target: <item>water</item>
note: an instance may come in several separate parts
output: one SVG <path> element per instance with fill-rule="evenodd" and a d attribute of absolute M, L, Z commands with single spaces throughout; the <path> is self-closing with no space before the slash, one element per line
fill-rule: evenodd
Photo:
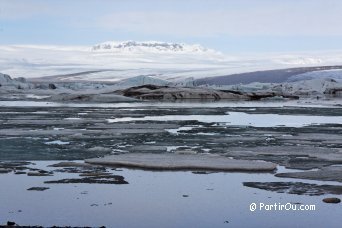
<path fill-rule="evenodd" d="M 77 174 L 63 173 L 55 173 L 53 177 L 29 177 L 25 175 L 4 174 L 0 176 L 1 183 L 6 183 L 6 187 L 0 188 L 0 206 L 1 222 L 9 220 L 23 225 L 66 226 L 100 226 L 104 225 L 108 227 L 259 227 L 340 227 L 341 205 L 331 205 L 322 203 L 322 198 L 330 196 L 302 196 L 270 192 L 251 188 L 243 187 L 242 182 L 249 181 L 293 181 L 293 179 L 281 179 L 268 174 L 228 173 L 194 174 L 190 172 L 156 172 L 124 169 L 120 171 L 110 171 L 116 174 L 124 176 L 129 185 L 79 184 L 44 184 L 43 181 L 77 177 Z M 249 208 L 251 203 L 263 203 L 268 204 L 281 203 L 299 203 L 316 205 L 316 211 L 259 211 L 251 212 Z M 47 165 L 55 163 L 55 161 L 44 162 L 36 161 L 36 167 L 51 170 Z M 36 186 L 51 188 L 42 192 L 29 191 L 25 189 Z M 314 182 L 301 180 L 308 183 Z"/>
<path fill-rule="evenodd" d="M 170 108 L 180 107 L 185 108 L 205 107 L 209 108 L 222 107 L 287 107 L 285 106 L 294 107 L 313 107 L 317 108 L 324 107 L 324 108 L 331 107 L 342 104 L 342 99 L 335 99 L 333 100 L 318 101 L 316 100 L 304 100 L 296 101 L 298 100 L 278 101 L 235 101 L 203 102 L 147 102 L 115 103 L 65 103 L 57 102 L 35 101 L 24 101 L 20 100 L 4 101 L 0 101 L 0 107 L 88 107 L 111 108 L 137 108 L 141 107 Z"/>
<path fill-rule="evenodd" d="M 78 104 L 67 104 L 39 101 L 0 101 L 0 159 L 49 160 L 36 162 L 34 167 L 51 170 L 47 165 L 58 162 L 53 160 L 77 160 L 109 154 L 106 150 L 94 151 L 95 147 L 109 148 L 112 152 L 149 152 L 154 148 L 156 153 L 171 152 L 185 148 L 195 152 L 218 153 L 226 153 L 235 147 L 251 149 L 258 146 L 299 146 L 327 148 L 340 148 L 341 107 L 333 106 L 333 102 L 326 104 L 301 103 L 297 101 L 279 102 L 160 103 Z M 68 178 L 77 178 L 78 174 L 54 172 L 54 176 L 42 177 L 8 174 L 0 174 L 0 224 L 4 224 L 8 221 L 14 221 L 21 225 L 66 226 L 148 227 L 321 227 L 340 227 L 341 204 L 333 205 L 322 203 L 324 197 L 336 197 L 336 195 L 308 196 L 272 192 L 243 186 L 243 182 L 266 182 L 275 181 L 338 185 L 342 183 L 279 178 L 270 173 L 213 173 L 205 175 L 195 174 L 191 172 L 155 172 L 126 169 L 121 171 L 111 170 L 114 174 L 124 176 L 129 185 L 73 184 L 44 184 L 44 181 Z M 250 211 L 250 203 L 281 204 L 298 203 L 316 205 L 316 211 Z M 31 187 L 47 187 L 51 188 L 42 192 L 25 190 Z M 291 170 L 278 166 L 278 172 L 293 172 L 298 170 Z M 284 108 L 288 113 L 281 113 L 273 108 Z M 173 126 L 165 128 L 166 122 Z M 185 121 L 199 121 L 199 124 Z M 140 125 L 132 121 L 142 121 Z M 165 148 L 164 152 L 156 147 Z M 333 128 L 325 124 L 334 124 Z"/>

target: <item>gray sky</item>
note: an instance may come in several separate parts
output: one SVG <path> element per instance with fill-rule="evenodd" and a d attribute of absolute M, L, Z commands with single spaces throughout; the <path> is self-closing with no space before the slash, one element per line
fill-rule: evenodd
<path fill-rule="evenodd" d="M 287 52 L 310 51 L 338 49 L 342 50 L 342 1 L 338 0 L 190 0 L 186 1 L 170 0 L 157 1 L 151 0 L 43 0 L 0 0 L 0 44 L 44 44 L 91 45 L 110 40 L 157 40 L 171 42 L 199 43 L 204 46 L 216 49 L 226 53 L 265 52 Z"/>

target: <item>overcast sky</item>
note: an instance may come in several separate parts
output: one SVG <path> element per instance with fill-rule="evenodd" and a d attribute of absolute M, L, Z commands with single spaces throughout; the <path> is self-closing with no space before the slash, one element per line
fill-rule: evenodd
<path fill-rule="evenodd" d="M 292 52 L 342 49 L 342 0 L 336 0 L 178 0 L 56 0 L 0 0 L 0 44 L 52 44 L 75 45 L 90 45 L 111 40 L 155 40 L 173 42 L 198 43 L 206 47 L 217 49 L 225 53 L 268 52 Z"/>

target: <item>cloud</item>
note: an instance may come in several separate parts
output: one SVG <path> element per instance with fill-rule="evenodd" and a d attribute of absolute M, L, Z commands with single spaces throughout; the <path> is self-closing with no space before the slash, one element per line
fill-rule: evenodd
<path fill-rule="evenodd" d="M 179 12 L 171 11 L 139 11 L 117 12 L 102 16 L 97 19 L 95 25 L 107 29 L 149 34 L 156 34 L 180 36 L 217 36 L 221 35 L 242 36 L 338 36 L 342 35 L 342 26 L 340 25 L 342 20 L 342 4 L 338 3 L 328 4 L 329 1 L 321 1 L 312 3 L 299 0 L 298 4 L 273 4 L 267 5 L 263 4 L 254 8 L 248 7 L 237 9 L 231 9 L 227 8 L 207 11 L 183 11 Z"/>
<path fill-rule="evenodd" d="M 131 0 L 103 1 L 80 0 L 70 1 L 61 0 L 57 1 L 37 0 L 26 1 L 14 0 L 0 0 L 0 20 L 17 20 L 24 23 L 31 18 L 38 19 L 37 27 L 44 29 L 44 25 L 54 22 L 67 30 L 72 28 L 92 31 L 121 32 L 127 32 L 140 35 L 184 37 L 191 37 L 262 36 L 289 36 L 293 37 L 300 36 L 342 36 L 342 28 L 341 24 L 342 18 L 342 1 L 338 0 L 243 0 L 236 1 L 232 0 L 221 0 L 157 1 L 150 0 L 138 1 Z"/>
<path fill-rule="evenodd" d="M 27 5 L 28 1 L 8 0 L 1 0 L 0 7 L 0 19 L 7 20 L 19 20 L 29 18 L 36 15 L 39 15 L 50 12 L 50 8 L 48 4 L 40 1 L 30 1 Z"/>

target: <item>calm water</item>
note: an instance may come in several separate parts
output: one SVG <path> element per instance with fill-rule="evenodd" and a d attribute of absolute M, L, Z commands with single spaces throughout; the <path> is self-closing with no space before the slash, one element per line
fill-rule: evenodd
<path fill-rule="evenodd" d="M 0 224 L 8 220 L 24 225 L 39 225 L 50 226 L 54 225 L 89 226 L 126 227 L 340 227 L 342 205 L 331 205 L 322 203 L 323 198 L 329 196 L 302 196 L 270 192 L 251 188 L 243 187 L 242 182 L 247 181 L 293 181 L 293 179 L 281 179 L 268 174 L 227 173 L 195 174 L 188 172 L 156 172 L 124 169 L 120 171 L 111 171 L 116 174 L 124 176 L 129 185 L 73 184 L 43 184 L 47 180 L 54 180 L 79 176 L 76 174 L 56 173 L 51 177 L 29 177 L 25 175 L 4 174 L 0 175 L 0 180 L 4 185 L 0 189 Z M 251 203 L 263 203 L 267 204 L 282 203 L 293 203 L 312 204 L 316 206 L 316 211 L 259 211 L 251 212 L 249 208 Z M 51 187 L 44 192 L 27 191 L 26 188 L 37 187 Z M 36 167 L 48 170 L 46 165 L 56 163 L 52 161 L 46 162 L 38 161 Z M 309 183 L 328 183 L 316 181 L 302 181 Z"/>

